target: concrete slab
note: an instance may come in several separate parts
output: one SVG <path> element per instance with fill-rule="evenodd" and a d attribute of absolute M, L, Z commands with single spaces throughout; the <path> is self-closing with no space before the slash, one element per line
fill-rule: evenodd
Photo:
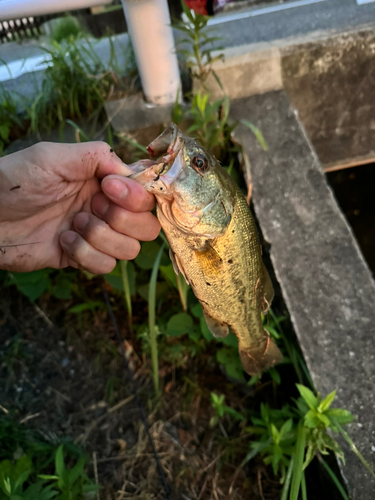
<path fill-rule="evenodd" d="M 322 163 L 327 170 L 371 162 L 375 160 L 375 90 L 373 83 L 375 72 L 375 24 L 369 24 L 350 31 L 317 31 L 301 36 L 223 49 L 224 61 L 218 61 L 212 66 L 222 83 L 225 94 L 234 99 L 267 92 L 284 88 L 298 112 Z M 214 78 L 209 78 L 207 83 L 213 98 L 221 97 L 224 93 Z"/>
<path fill-rule="evenodd" d="M 283 88 L 280 49 L 276 44 L 270 43 L 264 43 L 227 48 L 221 51 L 224 55 L 224 60 L 217 62 L 212 66 L 222 85 L 222 90 L 214 77 L 210 75 L 206 83 L 210 91 L 212 99 L 220 98 L 224 94 L 233 99 L 245 97 L 250 95 L 259 94 Z"/>
<path fill-rule="evenodd" d="M 374 85 L 375 71 L 375 30 L 373 26 L 357 31 L 345 33 L 324 39 L 303 44 L 296 44 L 282 49 L 281 60 L 283 85 L 299 115 L 322 163 L 328 169 L 338 165 L 344 165 L 356 162 L 358 164 L 375 159 L 375 89 Z"/>
<path fill-rule="evenodd" d="M 137 93 L 124 98 L 106 102 L 105 107 L 108 119 L 116 132 L 128 132 L 146 128 L 155 125 L 161 125 L 170 123 L 174 105 L 160 106 L 156 106 L 146 103 L 141 93 Z"/>
<path fill-rule="evenodd" d="M 268 144 L 268 152 L 263 151 L 247 127 L 240 125 L 236 130 L 234 138 L 243 145 L 251 165 L 254 207 L 264 236 L 271 246 L 271 260 L 316 389 L 324 395 L 337 388 L 337 406 L 346 408 L 357 416 L 357 421 L 350 426 L 349 432 L 357 446 L 371 465 L 375 466 L 375 284 L 346 220 L 341 212 L 327 183 L 319 160 L 295 111 L 283 90 L 233 101 L 231 113 L 235 120 L 246 118 L 260 128 Z M 375 483 L 357 457 L 346 448 L 346 465 L 343 470 L 352 500 L 374 500 Z"/>

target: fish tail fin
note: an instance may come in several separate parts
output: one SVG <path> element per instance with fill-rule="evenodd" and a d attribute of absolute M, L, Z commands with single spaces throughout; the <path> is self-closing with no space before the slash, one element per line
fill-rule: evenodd
<path fill-rule="evenodd" d="M 274 341 L 270 337 L 266 331 L 267 336 L 265 345 L 259 346 L 255 346 L 243 348 L 239 345 L 239 354 L 244 370 L 250 375 L 258 375 L 264 371 L 283 361 L 283 356 L 281 352 Z"/>

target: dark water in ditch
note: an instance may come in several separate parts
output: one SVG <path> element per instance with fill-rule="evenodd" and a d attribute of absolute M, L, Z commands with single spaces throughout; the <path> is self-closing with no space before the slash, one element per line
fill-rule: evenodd
<path fill-rule="evenodd" d="M 333 190 L 336 198 L 348 222 L 352 229 L 364 256 L 374 276 L 375 276 L 375 163 L 367 165 L 359 166 L 329 173 L 327 175 L 327 179 Z"/>

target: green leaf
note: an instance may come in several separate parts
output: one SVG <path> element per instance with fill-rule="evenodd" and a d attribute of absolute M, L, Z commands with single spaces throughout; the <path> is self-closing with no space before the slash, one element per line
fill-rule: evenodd
<path fill-rule="evenodd" d="M 268 146 L 262 133 L 259 129 L 258 127 L 257 127 L 249 121 L 247 120 L 241 120 L 241 123 L 248 127 L 254 134 L 258 141 L 264 151 L 268 151 Z"/>
<path fill-rule="evenodd" d="M 200 328 L 202 335 L 207 342 L 209 342 L 214 339 L 214 337 L 209 329 L 205 320 L 204 317 L 201 317 L 200 320 Z"/>
<path fill-rule="evenodd" d="M 68 484 L 73 485 L 82 474 L 84 467 L 86 463 L 86 459 L 82 457 L 83 458 L 80 458 L 76 465 L 69 471 L 68 476 Z"/>
<path fill-rule="evenodd" d="M 102 309 L 106 308 L 104 303 L 101 301 L 90 301 L 85 303 L 79 304 L 68 309 L 69 312 L 78 314 L 88 310 Z"/>
<path fill-rule="evenodd" d="M 274 443 L 278 444 L 280 440 L 279 437 L 279 432 L 275 425 L 272 422 L 271 424 L 271 430 L 272 436 Z"/>
<path fill-rule="evenodd" d="M 211 391 L 210 398 L 211 396 L 211 401 L 213 404 L 217 404 L 219 401 L 219 397 L 216 393 L 212 392 Z"/>
<path fill-rule="evenodd" d="M 166 333 L 170 336 L 179 336 L 192 331 L 193 327 L 193 321 L 190 315 L 186 313 L 179 313 L 172 316 L 169 320 L 167 326 Z"/>
<path fill-rule="evenodd" d="M 118 262 L 114 269 L 111 273 L 103 275 L 104 279 L 116 290 L 120 292 L 124 293 L 124 286 L 121 269 L 120 263 Z M 131 261 L 127 261 L 126 267 L 128 278 L 129 288 L 131 296 L 134 296 L 136 292 L 136 273 L 134 264 Z"/>
<path fill-rule="evenodd" d="M 258 375 L 253 375 L 248 382 L 247 385 L 250 387 L 257 384 L 259 382 L 260 378 L 260 376 Z"/>
<path fill-rule="evenodd" d="M 65 471 L 66 471 L 64 462 L 63 445 L 60 445 L 57 450 L 56 452 L 55 459 L 55 464 L 56 474 L 59 478 L 63 478 L 64 476 Z"/>
<path fill-rule="evenodd" d="M 161 274 L 174 288 L 178 289 L 177 282 L 177 277 L 172 264 L 171 264 L 164 266 L 160 266 L 160 270 Z"/>
<path fill-rule="evenodd" d="M 50 281 L 49 276 L 50 270 L 45 269 L 43 270 L 34 271 L 27 273 L 12 273 L 12 277 L 17 287 L 30 301 L 34 301 L 47 291 L 50 285 Z"/>
<path fill-rule="evenodd" d="M 9 136 L 10 128 L 9 124 L 0 124 L 0 138 L 5 141 L 7 140 Z"/>
<path fill-rule="evenodd" d="M 203 314 L 202 305 L 201 307 L 200 303 L 197 303 L 192 307 L 191 306 L 190 311 L 194 317 L 199 319 L 202 318 L 203 318 Z"/>
<path fill-rule="evenodd" d="M 304 400 L 309 407 L 309 408 L 313 410 L 317 409 L 318 405 L 318 400 L 311 390 L 307 388 L 307 387 L 300 384 L 296 384 L 297 388 L 301 395 Z"/>
<path fill-rule="evenodd" d="M 321 412 L 325 412 L 330 406 L 335 398 L 336 394 L 336 390 L 334 390 L 324 398 L 321 402 L 318 407 L 318 411 Z"/>
<path fill-rule="evenodd" d="M 317 447 L 315 442 L 309 441 L 305 457 L 305 460 L 303 465 L 303 469 L 304 469 L 310 464 L 313 459 L 314 458 Z"/>
<path fill-rule="evenodd" d="M 87 484 L 82 486 L 82 489 L 83 493 L 87 493 L 94 492 L 98 491 L 98 486 L 92 483 L 93 484 Z"/>
<path fill-rule="evenodd" d="M 345 461 L 344 454 L 339 444 L 330 436 L 325 432 L 322 436 L 322 443 L 325 449 L 328 448 L 334 452 L 337 458 L 339 458 L 344 464 L 345 466 Z M 320 446 L 319 450 L 322 454 L 326 450 L 323 450 Z"/>
<path fill-rule="evenodd" d="M 278 473 L 279 465 L 279 463 L 283 455 L 280 446 L 276 445 L 273 450 L 272 463 L 273 470 L 275 477 Z"/>
<path fill-rule="evenodd" d="M 160 248 L 160 245 L 154 241 L 150 242 L 143 242 L 142 245 L 141 250 L 138 256 L 133 260 L 141 269 L 148 270 L 152 269 Z M 170 262 L 167 257 L 163 254 L 162 256 L 161 265 L 168 265 Z"/>
<path fill-rule="evenodd" d="M 238 341 L 236 336 L 231 332 L 226 336 L 221 339 L 220 339 L 224 345 L 238 349 Z"/>
<path fill-rule="evenodd" d="M 328 428 L 330 426 L 330 422 L 329 418 L 325 415 L 320 413 L 316 413 L 317 418 Z"/>
<path fill-rule="evenodd" d="M 236 420 L 244 421 L 246 420 L 245 416 L 241 413 L 230 407 L 226 406 L 225 407 L 225 413 L 226 413 Z"/>
<path fill-rule="evenodd" d="M 60 273 L 54 280 L 54 285 L 51 292 L 53 296 L 59 299 L 66 300 L 71 299 L 72 295 L 72 291 L 74 287 L 74 283 L 72 282 L 72 278 L 70 275 L 69 277 L 61 270 Z"/>
<path fill-rule="evenodd" d="M 283 424 L 280 430 L 280 438 L 282 439 L 292 430 L 293 426 L 293 420 L 294 419 L 290 418 Z"/>
<path fill-rule="evenodd" d="M 281 384 L 281 377 L 279 373 L 275 367 L 271 367 L 268 371 L 269 374 L 276 384 L 279 385 Z"/>
<path fill-rule="evenodd" d="M 181 5 L 184 12 L 188 18 L 190 22 L 194 25 L 195 23 L 195 19 L 194 19 L 192 11 L 189 8 L 184 1 L 185 0 L 181 0 Z"/>
<path fill-rule="evenodd" d="M 86 133 L 78 124 L 73 121 L 67 118 L 66 123 L 72 126 L 76 133 L 79 140 L 78 142 L 89 142 L 90 140 L 90 138 Z M 73 109 L 72 111 L 72 115 L 75 115 L 79 113 L 75 113 Z M 78 110 L 79 112 L 79 107 Z"/>
<path fill-rule="evenodd" d="M 318 419 L 318 414 L 314 411 L 313 410 L 309 410 L 306 414 L 304 418 L 304 425 L 309 428 L 314 428 L 319 426 L 321 422 L 319 418 Z"/>
<path fill-rule="evenodd" d="M 168 284 L 165 282 L 158 282 L 156 283 L 155 294 L 155 299 L 162 300 L 166 297 L 170 289 Z M 137 290 L 139 294 L 143 299 L 148 300 L 150 287 L 149 284 L 145 284 L 138 287 L 138 290 Z"/>
<path fill-rule="evenodd" d="M 216 359 L 218 363 L 223 365 L 228 375 L 234 379 L 243 382 L 245 381 L 245 379 L 242 365 L 238 355 L 238 352 L 232 348 L 231 349 L 227 348 L 221 348 L 216 353 Z"/>
<path fill-rule="evenodd" d="M 329 419 L 334 418 L 339 424 L 344 425 L 351 423 L 353 421 L 354 417 L 349 411 L 342 409 L 330 409 L 325 412 L 325 414 Z"/>

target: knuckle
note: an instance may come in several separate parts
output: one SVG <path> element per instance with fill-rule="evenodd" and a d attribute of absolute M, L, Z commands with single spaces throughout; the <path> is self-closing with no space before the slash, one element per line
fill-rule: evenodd
<path fill-rule="evenodd" d="M 88 241 L 91 242 L 102 242 L 104 237 L 105 239 L 108 231 L 108 227 L 109 227 L 107 223 L 103 221 L 95 221 L 88 225 L 85 235 L 86 236 Z"/>
<path fill-rule="evenodd" d="M 121 209 L 115 205 L 111 204 L 109 209 L 106 214 L 105 219 L 109 226 L 115 229 L 121 228 L 126 222 L 126 214 L 123 209 Z"/>
<path fill-rule="evenodd" d="M 96 141 L 94 144 L 95 151 L 100 154 L 105 154 L 109 153 L 111 148 L 110 148 L 109 144 L 103 141 Z"/>

